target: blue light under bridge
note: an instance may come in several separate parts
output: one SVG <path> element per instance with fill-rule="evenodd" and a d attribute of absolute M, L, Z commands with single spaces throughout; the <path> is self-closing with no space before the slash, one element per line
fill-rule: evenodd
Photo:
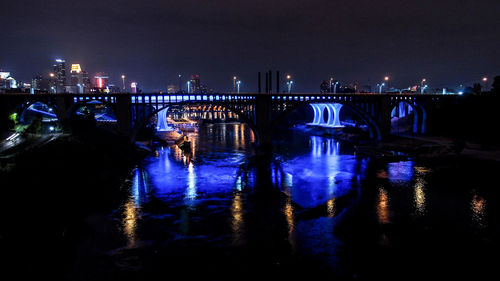
<path fill-rule="evenodd" d="M 172 131 L 172 127 L 169 126 L 167 120 L 167 118 L 169 107 L 166 107 L 158 112 L 157 115 L 157 131 Z"/>
<path fill-rule="evenodd" d="M 328 127 L 333 127 L 335 128 L 340 127 L 344 127 L 340 122 L 340 111 L 343 105 L 339 103 L 312 103 L 309 105 L 313 108 L 314 114 L 314 119 L 312 123 L 308 124 L 313 125 Z M 327 117 L 326 122 L 324 116 L 326 108 L 327 112 Z"/>

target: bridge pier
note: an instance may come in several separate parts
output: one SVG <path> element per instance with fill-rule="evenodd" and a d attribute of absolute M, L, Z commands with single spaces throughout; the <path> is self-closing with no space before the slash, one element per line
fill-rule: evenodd
<path fill-rule="evenodd" d="M 133 128 L 132 111 L 131 113 L 132 108 L 131 97 L 128 95 L 121 96 L 116 96 L 116 106 L 115 113 L 117 121 L 118 132 L 124 136 L 132 136 Z"/>

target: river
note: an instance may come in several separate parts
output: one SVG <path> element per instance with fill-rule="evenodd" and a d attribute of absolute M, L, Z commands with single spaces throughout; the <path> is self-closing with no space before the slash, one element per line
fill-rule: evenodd
<path fill-rule="evenodd" d="M 175 276 L 180 279 L 235 280 L 271 277 L 283 279 L 316 279 L 332 277 L 347 279 L 452 277 L 468 275 L 483 278 L 494 272 L 494 260 L 488 255 L 498 253 L 499 220 L 497 206 L 498 194 L 490 191 L 495 177 L 487 167 L 454 163 L 436 164 L 409 160 L 392 162 L 356 156 L 352 148 L 332 139 L 286 131 L 276 140 L 275 159 L 268 188 L 282 191 L 268 196 L 256 195 L 256 170 L 249 164 L 253 156 L 254 135 L 246 124 L 228 124 L 203 125 L 199 132 L 190 134 L 192 153 L 186 154 L 176 147 L 159 147 L 156 153 L 139 164 L 122 188 L 128 195 L 119 208 L 89 223 L 93 228 L 92 234 L 79 254 L 71 275 L 84 279 L 107 280 L 131 280 Z"/>

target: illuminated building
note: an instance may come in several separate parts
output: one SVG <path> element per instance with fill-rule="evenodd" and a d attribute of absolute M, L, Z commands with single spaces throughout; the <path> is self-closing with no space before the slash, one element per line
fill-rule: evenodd
<path fill-rule="evenodd" d="M 109 82 L 109 77 L 103 73 L 98 73 L 98 74 L 94 76 L 94 84 L 95 88 L 100 89 L 98 90 L 103 90 L 108 86 Z"/>
<path fill-rule="evenodd" d="M 66 88 L 66 64 L 65 60 L 61 59 L 56 59 L 56 64 L 54 64 L 54 88 L 56 93 L 61 93 L 65 92 Z"/>
<path fill-rule="evenodd" d="M 0 88 L 5 89 L 13 89 L 17 88 L 17 81 L 11 76 L 10 72 L 6 72 L 0 71 Z"/>
<path fill-rule="evenodd" d="M 31 92 L 32 94 L 36 92 L 37 91 L 41 91 L 42 89 L 42 80 L 43 80 L 42 76 L 38 75 L 33 78 L 31 84 Z"/>
<path fill-rule="evenodd" d="M 137 84 L 136 82 L 132 82 L 131 85 L 131 92 L 135 94 L 136 92 L 137 94 Z"/>
<path fill-rule="evenodd" d="M 88 72 L 84 71 L 81 72 L 82 77 L 84 92 L 85 93 L 89 93 L 91 88 L 92 88 L 91 80 L 90 80 Z"/>
<path fill-rule="evenodd" d="M 201 89 L 201 86 L 200 79 L 199 75 L 191 75 L 190 84 L 190 93 L 200 93 Z"/>
<path fill-rule="evenodd" d="M 70 84 L 68 88 L 68 92 L 73 93 L 80 93 L 78 94 L 88 93 L 90 89 L 92 86 L 90 82 L 90 80 L 88 76 L 88 72 L 82 70 L 81 65 L 79 64 L 73 64 L 72 63 L 70 72 L 71 76 Z"/>
<path fill-rule="evenodd" d="M 172 85 L 168 85 L 167 88 L 167 93 L 178 93 L 179 91 L 179 87 L 177 85 L 171 84 Z"/>

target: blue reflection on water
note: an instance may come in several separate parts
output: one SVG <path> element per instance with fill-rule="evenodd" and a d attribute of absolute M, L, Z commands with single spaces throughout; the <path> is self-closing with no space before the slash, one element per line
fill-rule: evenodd
<path fill-rule="evenodd" d="M 409 181 L 413 178 L 414 170 L 414 165 L 413 161 L 399 161 L 401 162 L 388 163 L 388 176 L 389 180 L 394 182 L 399 181 Z"/>
<path fill-rule="evenodd" d="M 166 199 L 179 199 L 182 197 L 187 205 L 192 206 L 195 204 L 197 199 L 202 199 L 214 195 L 233 192 L 235 187 L 241 189 L 242 183 L 238 176 L 239 166 L 244 160 L 244 156 L 239 153 L 231 153 L 221 152 L 202 155 L 185 163 L 176 158 L 176 148 L 164 148 L 159 150 L 157 158 L 149 158 L 145 164 L 145 168 L 149 174 L 154 188 L 154 192 L 155 196 Z M 220 153 L 226 156 L 221 158 Z M 237 185 L 238 177 L 240 182 Z"/>
<path fill-rule="evenodd" d="M 310 140 L 310 153 L 304 153 L 282 163 L 283 170 L 287 176 L 286 179 L 290 182 L 285 185 L 289 187 L 293 201 L 303 207 L 312 207 L 324 204 L 333 197 L 339 197 L 347 194 L 351 189 L 354 183 L 359 182 L 366 166 L 366 163 L 352 155 L 344 155 L 340 154 L 340 143 L 334 140 L 311 135 Z"/>
<path fill-rule="evenodd" d="M 150 186 L 148 180 L 148 173 L 140 168 L 134 169 L 134 175 L 132 183 L 131 191 L 131 195 L 134 202 L 135 207 L 139 207 L 145 203 L 149 200 Z"/>

